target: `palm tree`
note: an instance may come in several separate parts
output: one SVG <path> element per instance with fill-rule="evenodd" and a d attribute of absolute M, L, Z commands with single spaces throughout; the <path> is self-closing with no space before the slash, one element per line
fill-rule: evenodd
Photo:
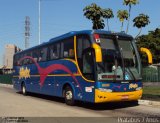
<path fill-rule="evenodd" d="M 114 15 L 112 9 L 108 8 L 109 9 L 103 9 L 103 18 L 106 18 L 107 19 L 107 23 L 108 31 L 111 30 L 109 28 L 109 24 L 108 20 L 114 17 Z"/>
<path fill-rule="evenodd" d="M 140 34 L 142 30 L 142 27 L 144 27 L 150 23 L 149 16 L 148 15 L 140 14 L 138 15 L 140 16 L 138 16 L 133 19 L 134 25 L 132 26 L 139 28 L 137 29 L 141 29 L 140 30 L 137 36 L 136 35 L 136 39 Z"/>
<path fill-rule="evenodd" d="M 84 15 L 87 19 L 91 20 L 93 24 L 92 28 L 95 29 L 103 29 L 104 27 L 104 20 L 102 18 L 103 13 L 101 7 L 100 8 L 97 4 L 93 3 L 91 5 L 87 6 L 83 9 L 84 13 Z"/>
<path fill-rule="evenodd" d="M 124 20 L 127 20 L 129 15 L 127 10 L 119 10 L 117 13 L 117 19 L 118 17 L 121 23 L 122 23 L 121 28 L 121 30 L 122 32 Z"/>
<path fill-rule="evenodd" d="M 130 20 L 131 12 L 132 5 L 135 5 L 139 3 L 139 0 L 124 0 L 124 3 L 123 4 L 127 6 L 129 6 L 129 14 L 127 27 L 126 32 L 127 34 L 129 29 L 129 24 Z"/>
<path fill-rule="evenodd" d="M 105 20 L 101 19 L 95 22 L 91 22 L 93 23 L 93 25 L 92 29 L 104 29 L 105 26 L 104 21 Z"/>

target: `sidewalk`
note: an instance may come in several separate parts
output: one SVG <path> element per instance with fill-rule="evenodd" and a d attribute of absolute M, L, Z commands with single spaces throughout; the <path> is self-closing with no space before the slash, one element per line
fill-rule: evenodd
<path fill-rule="evenodd" d="M 138 104 L 141 105 L 155 106 L 160 106 L 160 101 L 156 101 L 146 100 L 138 100 Z M 0 83 L 0 87 L 4 87 L 13 88 L 13 85 L 8 84 L 4 84 Z"/>
<path fill-rule="evenodd" d="M 4 87 L 13 88 L 13 85 L 0 83 L 0 87 Z"/>
<path fill-rule="evenodd" d="M 138 104 L 143 105 L 158 106 L 160 106 L 160 102 L 158 101 L 145 100 L 138 100 Z"/>

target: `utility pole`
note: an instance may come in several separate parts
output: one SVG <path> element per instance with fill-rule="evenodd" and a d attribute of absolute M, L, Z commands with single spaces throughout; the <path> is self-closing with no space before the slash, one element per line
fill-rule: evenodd
<path fill-rule="evenodd" d="M 30 30 L 30 17 L 28 16 L 26 16 L 25 23 L 25 49 L 29 48 L 29 44 Z"/>
<path fill-rule="evenodd" d="M 39 35 L 38 39 L 39 41 L 39 45 L 41 42 L 41 0 L 39 0 L 39 20 L 38 18 L 39 22 Z"/>

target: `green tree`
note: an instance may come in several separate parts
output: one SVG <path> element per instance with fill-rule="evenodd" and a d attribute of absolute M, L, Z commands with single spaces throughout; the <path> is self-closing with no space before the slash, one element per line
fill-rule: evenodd
<path fill-rule="evenodd" d="M 121 32 L 123 30 L 123 26 L 124 20 L 127 20 L 129 15 L 127 10 L 118 10 L 117 15 L 117 19 L 118 17 L 121 23 L 122 23 L 121 26 Z"/>
<path fill-rule="evenodd" d="M 139 3 L 139 0 L 124 0 L 124 3 L 123 4 L 127 6 L 129 6 L 129 13 L 128 22 L 127 26 L 126 33 L 128 33 L 130 20 L 131 13 L 132 5 L 135 5 Z"/>
<path fill-rule="evenodd" d="M 95 29 L 103 29 L 105 25 L 104 22 L 103 18 L 102 20 L 103 14 L 101 7 L 100 8 L 97 4 L 93 3 L 91 5 L 87 6 L 83 9 L 84 13 L 84 15 L 87 19 L 91 20 L 93 24 L 92 28 Z"/>
<path fill-rule="evenodd" d="M 149 18 L 149 16 L 148 15 L 140 14 L 138 15 L 140 16 L 138 16 L 133 19 L 134 25 L 132 26 L 139 28 L 137 29 L 141 29 L 140 30 L 137 36 L 136 36 L 137 38 L 140 34 L 142 30 L 142 27 L 144 27 L 150 23 Z"/>
<path fill-rule="evenodd" d="M 103 9 L 102 13 L 103 11 L 103 18 L 107 19 L 107 23 L 108 31 L 110 30 L 109 27 L 109 21 L 108 20 L 114 17 L 114 15 L 112 9 L 108 8 L 109 9 Z"/>
<path fill-rule="evenodd" d="M 140 50 L 141 46 L 142 47 L 148 48 L 151 52 L 153 56 L 153 62 L 154 64 L 159 63 L 160 63 L 160 54 L 159 56 L 160 52 L 160 29 L 158 28 L 153 31 L 148 31 L 150 32 L 146 35 L 139 36 L 136 40 L 137 40 L 136 43 L 139 50 Z M 147 57 L 145 53 L 140 52 L 141 57 L 142 61 L 142 64 L 145 65 L 147 64 Z"/>
<path fill-rule="evenodd" d="M 105 20 L 101 19 L 95 22 L 91 22 L 93 23 L 93 27 L 91 28 L 96 29 L 104 29 L 105 26 L 104 21 Z"/>

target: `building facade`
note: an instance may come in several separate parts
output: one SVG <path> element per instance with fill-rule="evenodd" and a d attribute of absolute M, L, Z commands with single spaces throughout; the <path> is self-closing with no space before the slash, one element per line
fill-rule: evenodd
<path fill-rule="evenodd" d="M 16 46 L 12 44 L 7 44 L 5 47 L 4 61 L 4 64 L 5 68 L 10 69 L 14 68 L 13 67 L 13 55 L 18 52 L 22 50 Z"/>

